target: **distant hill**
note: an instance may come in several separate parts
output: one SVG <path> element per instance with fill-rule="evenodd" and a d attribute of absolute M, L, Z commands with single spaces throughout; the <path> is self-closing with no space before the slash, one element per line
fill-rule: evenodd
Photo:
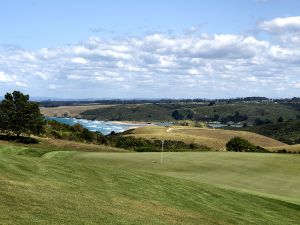
<path fill-rule="evenodd" d="M 140 104 L 138 105 L 119 105 L 107 108 L 101 108 L 89 110 L 85 111 L 80 114 L 82 118 L 96 120 L 129 121 L 170 121 L 175 119 L 172 116 L 172 112 L 177 109 L 181 109 L 185 107 L 184 105 L 176 104 Z"/>
<path fill-rule="evenodd" d="M 224 104 L 213 104 L 209 106 L 206 104 L 186 104 L 182 103 L 180 104 L 146 104 L 124 105 L 119 105 L 106 108 L 91 109 L 80 113 L 81 117 L 86 119 L 101 120 L 112 120 L 143 121 L 174 121 L 177 119 L 189 119 L 201 121 L 209 121 L 214 120 L 223 121 L 221 120 L 229 121 L 233 119 L 238 120 L 235 122 L 242 122 L 253 123 L 258 118 L 262 120 L 277 121 L 280 116 L 285 120 L 300 118 L 300 112 L 297 108 L 282 104 L 268 103 L 246 103 Z M 234 116 L 238 113 L 238 116 Z"/>

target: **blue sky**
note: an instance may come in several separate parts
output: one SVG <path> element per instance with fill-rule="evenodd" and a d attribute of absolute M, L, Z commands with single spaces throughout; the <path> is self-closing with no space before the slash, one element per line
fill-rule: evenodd
<path fill-rule="evenodd" d="M 157 98 L 162 97 L 181 98 L 204 97 L 208 98 L 223 97 L 252 96 L 284 97 L 299 96 L 300 86 L 300 71 L 297 66 L 300 61 L 300 1 L 294 0 L 211 0 L 207 1 L 185 0 L 162 1 L 112 0 L 108 1 L 84 0 L 47 1 L 9 0 L 0 2 L 0 87 L 3 92 L 18 89 L 35 96 L 75 98 Z"/>

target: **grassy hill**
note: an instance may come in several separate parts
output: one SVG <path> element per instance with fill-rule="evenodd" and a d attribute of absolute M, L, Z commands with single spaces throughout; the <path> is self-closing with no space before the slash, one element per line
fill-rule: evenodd
<path fill-rule="evenodd" d="M 272 121 L 276 121 L 281 116 L 286 120 L 291 119 L 295 119 L 300 116 L 300 111 L 287 105 L 270 103 L 239 103 L 237 104 L 230 104 L 220 105 L 208 106 L 196 108 L 194 110 L 197 114 L 206 115 L 212 117 L 217 114 L 221 117 L 225 117 L 234 114 L 237 110 L 240 114 L 249 116 L 246 122 L 252 122 L 252 124 L 257 117 L 263 120 L 268 119 Z"/>
<path fill-rule="evenodd" d="M 220 118 L 225 118 L 234 115 L 237 110 L 241 115 L 245 115 L 249 118 L 244 122 L 254 122 L 257 117 L 263 120 L 267 119 L 275 122 L 281 115 L 284 120 L 294 119 L 300 116 L 300 111 L 290 106 L 281 104 L 269 103 L 237 103 L 235 104 L 226 104 L 209 106 L 198 104 L 150 104 L 128 105 L 120 105 L 109 107 L 88 110 L 80 113 L 81 116 L 86 119 L 107 120 L 143 121 L 175 121 L 171 114 L 177 109 L 183 119 L 187 119 L 189 114 L 193 119 L 204 120 L 212 118 L 217 114 Z"/>
<path fill-rule="evenodd" d="M 281 141 L 288 144 L 300 144 L 300 120 L 291 120 L 283 122 L 271 124 L 267 124 L 259 126 L 251 127 L 247 128 L 247 130 L 267 136 Z"/>
<path fill-rule="evenodd" d="M 2 224 L 137 224 L 297 224 L 300 219 L 299 192 L 299 178 L 297 174 L 300 165 L 298 155 L 219 153 L 167 153 L 163 165 L 158 164 L 160 153 L 92 153 L 59 151 L 46 153 L 41 157 L 20 156 L 13 153 L 27 147 L 0 145 L 0 193 L 0 220 Z"/>
<path fill-rule="evenodd" d="M 183 127 L 178 126 L 166 127 L 154 127 L 143 127 L 137 128 L 129 132 L 125 132 L 130 136 L 139 137 L 148 139 L 169 140 L 179 140 L 188 143 L 195 143 L 209 147 L 218 150 L 224 150 L 227 142 L 232 138 L 236 136 L 239 136 L 246 139 L 252 143 L 259 146 L 267 148 L 274 147 L 283 147 L 286 145 L 279 141 L 257 134 L 249 132 L 241 131 L 228 130 L 214 129 L 203 128 Z"/>
<path fill-rule="evenodd" d="M 82 118 L 96 120 L 102 120 L 133 121 L 168 121 L 173 120 L 172 116 L 172 111 L 178 108 L 183 107 L 178 104 L 172 105 L 174 104 L 142 104 L 140 105 L 119 105 L 107 108 L 100 108 L 86 111 L 81 113 Z"/>

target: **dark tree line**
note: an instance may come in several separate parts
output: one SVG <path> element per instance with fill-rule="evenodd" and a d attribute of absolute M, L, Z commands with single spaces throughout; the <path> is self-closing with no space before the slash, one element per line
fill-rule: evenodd
<path fill-rule="evenodd" d="M 19 137 L 20 135 L 29 136 L 32 134 L 36 135 L 40 134 L 43 130 L 44 124 L 44 118 L 40 112 L 38 103 L 29 101 L 29 95 L 25 95 L 18 91 L 14 91 L 13 93 L 6 93 L 6 94 L 0 105 L 0 131 L 2 134 L 15 135 Z"/>

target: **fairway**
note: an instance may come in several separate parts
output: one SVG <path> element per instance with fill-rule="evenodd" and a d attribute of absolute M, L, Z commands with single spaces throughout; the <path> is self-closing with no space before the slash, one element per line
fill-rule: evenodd
<path fill-rule="evenodd" d="M 299 192 L 295 189 L 299 184 L 296 173 L 299 168 L 299 157 L 263 154 L 201 153 L 167 153 L 163 165 L 158 164 L 160 153 L 95 153 L 64 151 L 55 151 L 44 154 L 41 158 L 15 155 L 13 150 L 20 151 L 23 147 L 17 147 L 1 146 L 0 161 L 0 218 L 1 224 L 135 224 L 295 224 L 300 220 Z M 271 170 L 278 166 L 286 176 L 280 175 L 281 182 L 286 182 L 293 177 L 295 179 L 284 186 L 278 182 L 271 185 L 276 185 L 283 192 L 265 191 L 263 187 L 261 193 L 255 194 L 254 190 L 237 191 L 236 183 L 244 185 L 245 177 L 236 172 L 229 173 L 227 188 L 220 188 L 221 184 L 217 182 L 224 173 L 208 182 L 207 177 L 213 177 L 222 170 L 228 172 L 237 166 L 240 171 L 242 167 L 241 161 L 253 162 L 257 160 L 267 164 L 264 168 L 267 176 L 272 176 Z M 261 173 L 256 166 L 257 164 L 243 168 L 244 172 L 250 169 L 247 176 L 253 182 L 255 176 Z M 277 171 L 273 171 L 274 177 L 281 174 Z M 234 163 L 228 167 L 220 165 Z M 277 180 L 271 177 L 268 182 Z M 274 158 L 270 162 L 267 157 Z M 239 163 L 234 162 L 240 157 Z M 238 176 L 234 180 L 232 176 Z M 275 198 L 266 197 L 268 195 Z"/>
<path fill-rule="evenodd" d="M 284 147 L 288 145 L 274 139 L 270 138 L 257 134 L 249 132 L 217 129 L 213 129 L 203 128 L 172 126 L 173 127 L 156 127 L 143 127 L 134 129 L 129 135 L 136 137 L 140 137 L 148 139 L 171 140 L 179 140 L 188 143 L 195 143 L 199 144 L 204 145 L 213 149 L 220 150 L 225 150 L 225 146 L 228 141 L 232 138 L 238 136 L 246 139 L 252 143 L 259 146 L 267 148 L 276 147 Z"/>
<path fill-rule="evenodd" d="M 164 160 L 162 166 L 160 163 L 160 153 L 132 153 L 120 154 L 116 153 L 112 154 L 106 153 L 80 153 L 74 156 L 74 159 L 97 165 L 114 165 L 120 169 L 131 169 L 195 181 L 201 183 L 206 183 L 222 187 L 266 196 L 296 203 L 300 203 L 300 179 L 299 175 L 300 167 L 300 155 L 260 153 L 201 152 L 174 153 L 168 152 L 164 154 Z"/>

